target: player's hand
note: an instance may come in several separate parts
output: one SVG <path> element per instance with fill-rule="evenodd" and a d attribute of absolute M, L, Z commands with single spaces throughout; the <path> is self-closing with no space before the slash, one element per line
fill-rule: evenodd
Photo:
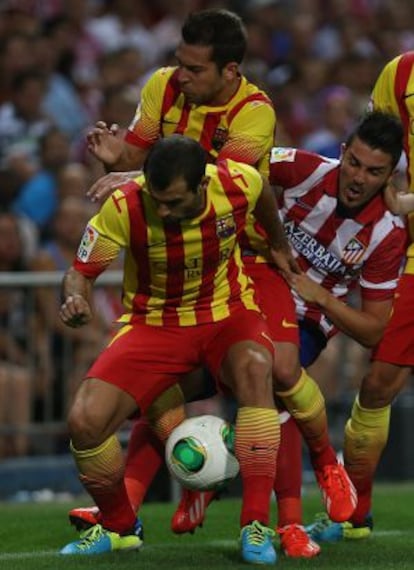
<path fill-rule="evenodd" d="M 399 173 L 395 173 L 392 178 L 388 182 L 386 187 L 384 190 L 384 197 L 387 208 L 394 214 L 403 216 L 414 213 L 414 191 L 409 188 L 407 179 Z"/>
<path fill-rule="evenodd" d="M 113 192 L 122 185 L 130 181 L 137 175 L 138 171 L 126 172 L 112 172 L 98 179 L 89 189 L 86 194 L 93 202 L 102 202 Z"/>
<path fill-rule="evenodd" d="M 104 121 L 98 121 L 92 129 L 86 134 L 87 148 L 92 154 L 106 165 L 110 166 L 116 163 L 119 159 L 122 153 L 123 145 L 123 135 L 118 125 L 114 124 L 109 127 Z"/>
<path fill-rule="evenodd" d="M 64 324 L 70 327 L 75 328 L 82 326 L 90 322 L 92 318 L 92 314 L 90 306 L 86 299 L 81 294 L 76 294 L 74 295 L 69 295 L 61 306 L 59 313 L 59 315 Z"/>
<path fill-rule="evenodd" d="M 292 286 L 295 291 L 307 302 L 317 304 L 323 306 L 325 303 L 329 293 L 326 289 L 319 284 L 314 281 L 305 274 L 303 273 L 299 275 L 295 275 L 292 280 Z"/>
<path fill-rule="evenodd" d="M 278 268 L 281 274 L 291 286 L 295 275 L 302 273 L 291 251 L 290 247 L 287 243 L 277 248 L 271 246 L 270 251 L 271 255 L 274 262 Z"/>
<path fill-rule="evenodd" d="M 393 177 L 388 182 L 386 187 L 384 190 L 384 197 L 387 208 L 393 213 L 397 215 L 399 214 L 399 201 L 398 197 L 401 192 L 397 186 Z"/>

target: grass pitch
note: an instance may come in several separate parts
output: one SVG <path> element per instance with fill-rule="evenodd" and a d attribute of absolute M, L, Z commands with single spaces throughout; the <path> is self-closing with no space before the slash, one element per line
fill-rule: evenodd
<path fill-rule="evenodd" d="M 223 499 L 210 505 L 205 525 L 193 535 L 174 536 L 169 529 L 169 522 L 174 509 L 174 504 L 159 504 L 151 503 L 144 506 L 141 513 L 145 526 L 145 547 L 139 552 L 127 552 L 96 556 L 60 556 L 57 551 L 66 543 L 76 539 L 76 532 L 68 525 L 66 516 L 71 504 L 0 504 L 0 570 L 80 570 L 92 568 L 102 570 L 210 570 L 239 569 L 249 567 L 240 561 L 237 541 L 238 533 L 239 499 Z M 375 492 L 374 509 L 375 530 L 373 536 L 366 540 L 344 542 L 323 545 L 321 555 L 314 560 L 292 560 L 279 554 L 277 565 L 281 570 L 301 568 L 342 570 L 348 568 L 354 570 L 414 570 L 414 484 L 397 485 L 377 485 Z M 321 510 L 320 495 L 310 490 L 304 497 L 305 522 L 310 522 L 314 513 Z"/>

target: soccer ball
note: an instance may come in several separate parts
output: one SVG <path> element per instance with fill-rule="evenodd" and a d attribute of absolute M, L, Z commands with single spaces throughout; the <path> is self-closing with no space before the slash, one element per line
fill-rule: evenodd
<path fill-rule="evenodd" d="M 234 429 L 232 425 L 223 419 L 212 415 L 203 415 L 187 419 L 174 429 L 167 441 L 166 448 L 166 463 L 170 472 L 184 488 L 196 490 L 217 490 L 236 477 L 239 471 L 239 464 L 233 452 L 234 442 Z"/>

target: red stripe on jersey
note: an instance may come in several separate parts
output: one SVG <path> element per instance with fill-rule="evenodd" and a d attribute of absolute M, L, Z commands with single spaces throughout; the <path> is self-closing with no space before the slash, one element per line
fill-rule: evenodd
<path fill-rule="evenodd" d="M 269 104 L 269 106 L 273 107 L 271 102 L 269 98 L 264 95 L 266 94 L 260 93 L 250 95 L 242 100 L 232 108 L 228 115 L 228 124 L 230 125 L 232 121 L 239 112 L 246 104 L 250 102 L 257 101 L 263 102 Z"/>
<path fill-rule="evenodd" d="M 181 92 L 178 81 L 178 69 L 173 72 L 166 85 L 163 98 L 161 110 L 161 117 L 164 117 L 167 112 L 173 107 Z"/>
<path fill-rule="evenodd" d="M 327 188 L 326 187 L 323 181 L 314 186 L 311 191 L 306 194 L 298 199 L 295 205 L 290 208 L 286 215 L 286 219 L 294 219 L 297 224 L 302 222 L 309 214 L 309 213 L 313 208 L 326 193 Z"/>
<path fill-rule="evenodd" d="M 218 164 L 217 172 L 221 183 L 226 190 L 226 195 L 233 207 L 233 215 L 236 226 L 237 235 L 240 237 L 244 231 L 246 224 L 247 198 L 244 193 L 236 183 L 235 180 L 240 180 L 239 176 L 233 176 L 229 170 L 226 161 L 223 161 Z M 233 299 L 240 294 L 240 286 L 237 279 L 234 278 L 238 271 L 234 256 L 227 265 L 227 276 L 230 287 L 230 294 Z M 230 310 L 237 308 L 231 305 Z"/>
<path fill-rule="evenodd" d="M 269 168 L 269 180 L 270 184 L 287 188 L 291 188 L 299 185 L 305 182 L 315 171 L 321 164 L 330 162 L 323 157 L 314 153 L 298 149 L 294 149 L 295 153 L 294 163 L 300 166 L 297 168 L 292 168 L 292 162 L 289 160 L 284 160 L 270 161 Z M 331 190 L 331 183 L 325 188 L 328 195 L 336 195 L 336 185 Z M 337 176 L 336 172 L 337 168 L 333 167 L 332 171 L 332 176 Z M 325 179 L 330 173 L 326 173 L 323 177 Z"/>
<path fill-rule="evenodd" d="M 222 116 L 224 112 L 219 113 L 208 113 L 205 118 L 203 127 L 199 142 L 204 149 L 209 153 L 213 148 L 212 142 L 214 138 L 214 135 L 220 122 Z M 211 160 L 214 162 L 214 159 Z"/>
<path fill-rule="evenodd" d="M 178 81 L 178 74 L 179 70 L 178 69 L 173 72 L 165 88 L 161 111 L 161 123 L 163 118 L 174 105 L 179 97 L 182 93 Z M 187 126 L 191 107 L 186 101 L 176 128 L 174 132 L 178 134 L 183 134 Z"/>
<path fill-rule="evenodd" d="M 146 306 L 151 295 L 150 282 L 150 272 L 149 255 L 142 252 L 148 251 L 147 223 L 145 217 L 145 211 L 143 203 L 143 196 L 141 187 L 137 187 L 136 191 L 127 194 L 128 208 L 130 223 L 130 249 L 137 267 L 137 276 L 138 288 L 133 300 L 133 312 L 142 312 L 142 307 Z"/>
<path fill-rule="evenodd" d="M 190 107 L 187 103 L 185 103 L 179 120 L 176 128 L 174 132 L 177 134 L 183 134 L 187 127 L 191 108 Z"/>
<path fill-rule="evenodd" d="M 166 282 L 165 299 L 163 313 L 164 317 L 168 315 L 168 324 L 174 326 L 179 326 L 179 319 L 177 313 L 177 307 L 181 305 L 181 301 L 184 289 L 185 267 L 184 241 L 181 229 L 181 224 L 164 224 L 164 229 L 166 240 L 166 260 L 167 266 L 166 270 L 167 278 Z"/>
<path fill-rule="evenodd" d="M 143 149 L 147 149 L 149 148 L 154 144 L 153 141 L 150 142 L 141 138 L 135 133 L 129 130 L 127 130 L 124 137 L 124 140 L 128 143 L 134 146 L 136 146 Z"/>
<path fill-rule="evenodd" d="M 202 238 L 202 255 L 203 259 L 209 258 L 210 259 L 214 259 L 218 266 L 220 255 L 219 242 L 217 234 L 216 218 L 212 203 L 210 211 L 206 217 L 201 222 L 200 227 Z M 210 300 L 214 292 L 214 279 L 211 278 L 212 268 L 211 266 L 207 267 L 205 263 L 203 263 L 201 281 L 197 302 L 195 304 L 195 309 L 196 319 L 202 307 L 203 312 L 208 310 L 205 305 L 206 299 Z M 209 320 L 213 321 L 213 316 L 210 310 Z"/>
<path fill-rule="evenodd" d="M 408 138 L 410 131 L 409 124 L 410 126 L 410 114 L 407 108 L 405 97 L 407 85 L 410 77 L 414 60 L 414 51 L 408 52 L 401 57 L 397 67 L 394 88 L 395 97 L 399 108 L 399 114 L 404 127 L 404 147 L 407 157 L 410 156 L 409 140 Z M 410 172 L 408 168 L 407 173 L 408 177 L 411 178 Z"/>
<path fill-rule="evenodd" d="M 233 176 L 228 168 L 227 161 L 220 161 L 217 165 L 217 173 L 221 183 L 226 192 L 226 196 L 230 201 L 233 207 L 233 215 L 236 225 L 238 236 L 246 226 L 246 213 L 248 209 L 248 205 L 246 196 L 239 186 L 236 184 L 236 180 L 240 180 L 243 185 L 244 178 L 239 175 Z"/>

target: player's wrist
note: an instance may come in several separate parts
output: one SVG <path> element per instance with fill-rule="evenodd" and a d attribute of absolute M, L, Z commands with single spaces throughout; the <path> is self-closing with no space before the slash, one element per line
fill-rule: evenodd
<path fill-rule="evenodd" d="M 331 297 L 331 296 L 327 290 L 320 286 L 320 290 L 316 299 L 316 303 L 319 307 L 321 309 L 325 311 L 329 308 Z"/>

